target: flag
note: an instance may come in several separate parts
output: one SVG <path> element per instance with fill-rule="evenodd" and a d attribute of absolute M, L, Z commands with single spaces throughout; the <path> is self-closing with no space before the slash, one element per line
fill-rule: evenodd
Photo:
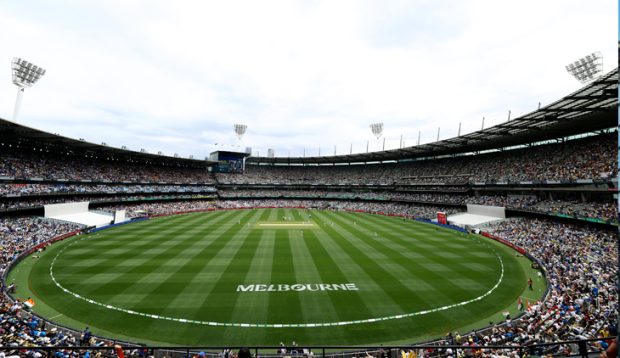
<path fill-rule="evenodd" d="M 26 306 L 29 308 L 32 308 L 35 304 L 34 300 L 31 299 L 31 298 L 27 298 L 29 299 L 25 301 L 24 304 Z"/>

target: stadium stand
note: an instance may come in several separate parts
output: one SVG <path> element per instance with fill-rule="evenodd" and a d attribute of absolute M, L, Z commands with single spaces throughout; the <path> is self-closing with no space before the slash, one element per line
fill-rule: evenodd
<path fill-rule="evenodd" d="M 7 196 L 36 196 L 56 194 L 102 194 L 100 193 L 110 194 L 129 193 L 136 194 L 147 193 L 151 194 L 156 193 L 190 193 L 215 192 L 214 186 L 196 185 L 197 186 L 181 185 L 176 186 L 168 185 L 105 185 L 97 184 L 93 185 L 75 184 L 66 184 L 58 183 L 56 184 L 0 184 L 0 195 Z"/>
<path fill-rule="evenodd" d="M 249 165 L 243 175 L 227 174 L 216 174 L 219 183 L 226 184 L 369 184 L 383 185 L 404 184 L 462 184 L 478 182 L 490 183 L 507 182 L 575 181 L 579 180 L 608 179 L 617 176 L 617 168 L 613 161 L 617 158 L 616 133 L 610 133 L 558 144 L 549 144 L 523 149 L 518 149 L 474 156 L 466 156 L 416 162 L 367 166 L 354 165 L 348 166 L 261 166 Z"/>
<path fill-rule="evenodd" d="M 149 183 L 153 182 L 164 183 L 209 183 L 211 176 L 207 173 L 206 169 L 174 168 L 174 170 L 162 170 L 158 167 L 140 164 L 120 166 L 110 162 L 77 157 L 60 157 L 52 155 L 44 155 L 20 152 L 10 155 L 4 154 L 0 166 L 0 177 L 25 178 L 34 178 L 54 180 L 78 180 L 126 182 L 139 183 Z"/>
<path fill-rule="evenodd" d="M 553 213 L 594 219 L 598 218 L 607 221 L 617 221 L 617 206 L 614 201 L 598 202 L 581 202 L 574 200 L 551 200 L 531 195 L 515 195 L 511 196 L 501 195 L 495 195 L 475 196 L 433 193 L 381 192 L 351 192 L 316 190 L 258 190 L 244 189 L 242 190 L 223 190 L 219 192 L 221 198 L 227 199 L 236 198 L 283 198 L 348 199 L 377 200 L 385 200 L 403 202 L 464 206 L 468 204 L 474 204 L 505 207 L 511 209 L 527 210 L 539 213 Z"/>
<path fill-rule="evenodd" d="M 452 333 L 433 343 L 437 348 L 430 356 L 455 356 L 440 346 L 450 344 L 461 346 L 465 355 L 474 355 L 473 347 L 504 344 L 514 346 L 579 339 L 594 339 L 589 344 L 590 350 L 604 350 L 617 330 L 618 293 L 615 281 L 617 274 L 617 237 L 618 209 L 616 204 L 618 167 L 617 98 L 611 93 L 617 89 L 617 71 L 552 104 L 505 124 L 449 140 L 398 150 L 348 156 L 303 158 L 249 158 L 244 174 L 213 174 L 208 171 L 213 162 L 140 153 L 69 139 L 0 120 L 0 272 L 4 278 L 7 270 L 21 253 L 44 248 L 47 241 L 85 227 L 41 218 L 44 204 L 89 201 L 92 208 L 109 211 L 126 210 L 129 217 L 166 215 L 184 212 L 257 207 L 309 207 L 382 213 L 432 220 L 440 210 L 449 214 L 461 211 L 468 203 L 506 207 L 510 219 L 481 229 L 527 251 L 544 268 L 550 283 L 546 300 L 532 303 L 520 317 L 497 323 L 479 331 Z M 80 333 L 58 326 L 32 315 L 23 304 L 4 294 L 0 300 L 0 346 L 77 346 L 112 347 L 115 342 L 99 337 L 81 343 Z M 537 348 L 536 354 L 578 354 L 577 344 L 560 344 Z M 15 352 L 16 356 L 42 357 L 41 351 L 34 348 Z M 515 350 L 499 349 L 484 354 L 490 356 L 516 356 Z M 87 351 L 67 350 L 60 353 L 62 357 L 81 356 Z M 10 294 L 12 283 L 3 281 L 3 291 Z"/>

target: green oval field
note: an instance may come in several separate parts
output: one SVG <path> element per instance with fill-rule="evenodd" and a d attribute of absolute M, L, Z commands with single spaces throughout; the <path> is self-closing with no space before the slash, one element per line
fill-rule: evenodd
<path fill-rule="evenodd" d="M 299 345 L 341 345 L 412 342 L 443 336 L 449 331 L 485 326 L 489 320 L 497 320 L 503 311 L 515 312 L 517 297 L 522 294 L 527 280 L 524 265 L 511 249 L 487 239 L 401 218 L 367 214 L 296 209 L 257 209 L 222 211 L 163 217 L 116 227 L 91 234 L 72 238 L 51 246 L 38 257 L 25 259 L 9 274 L 18 284 L 17 297 L 32 297 L 36 303 L 34 311 L 53 321 L 79 329 L 89 326 L 96 334 L 151 344 L 215 345 L 274 345 L 295 340 Z M 536 288 L 544 290 L 544 282 L 536 281 Z"/>

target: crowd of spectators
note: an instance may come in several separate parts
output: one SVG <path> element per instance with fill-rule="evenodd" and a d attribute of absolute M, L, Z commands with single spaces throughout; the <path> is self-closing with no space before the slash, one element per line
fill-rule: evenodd
<path fill-rule="evenodd" d="M 58 235 L 80 229 L 80 225 L 63 222 L 50 219 L 31 217 L 21 217 L 17 218 L 0 218 L 0 277 L 10 262 L 23 251 L 40 243 Z"/>
<path fill-rule="evenodd" d="M 15 152 L 7 151 L 0 154 L 0 177 L 19 178 L 37 178 L 49 180 L 90 180 L 94 182 L 108 181 L 113 182 L 150 183 L 183 183 L 214 184 L 214 178 L 208 171 L 206 167 L 194 168 L 172 165 L 143 164 L 134 162 L 123 162 L 91 158 L 75 155 L 62 155 L 30 151 L 23 151 Z"/>
<path fill-rule="evenodd" d="M 0 276 L 4 275 L 10 264 L 24 251 L 57 236 L 79 229 L 79 225 L 47 219 L 32 217 L 21 217 L 17 218 L 0 218 Z M 0 346 L 71 345 L 75 345 L 75 338 L 53 329 L 46 329 L 46 323 L 28 313 L 21 302 L 11 302 L 2 294 L 0 298 Z M 7 282 L 5 289 L 10 292 L 15 289 L 15 282 Z"/>
<path fill-rule="evenodd" d="M 283 197 L 288 198 L 324 198 L 363 199 L 389 199 L 389 194 L 382 192 L 361 192 L 339 191 L 315 190 L 282 190 L 278 189 L 274 190 L 254 189 L 237 189 L 235 190 L 221 190 L 218 192 L 220 197 L 225 199 L 228 198 L 262 197 L 269 198 Z"/>
<path fill-rule="evenodd" d="M 220 208 L 240 208 L 263 207 L 301 207 L 334 210 L 359 211 L 407 216 L 412 218 L 431 219 L 436 218 L 438 210 L 450 214 L 457 213 L 458 209 L 440 206 L 420 206 L 398 203 L 363 202 L 357 201 L 335 200 L 297 200 L 275 199 L 258 199 L 256 200 L 239 200 L 219 201 L 216 205 Z"/>
<path fill-rule="evenodd" d="M 593 343 L 605 349 L 604 339 L 617 334 L 618 306 L 618 288 L 616 283 L 618 250 L 616 233 L 592 228 L 554 222 L 549 220 L 519 218 L 490 224 L 485 230 L 520 247 L 544 265 L 550 290 L 545 302 L 533 302 L 522 318 L 494 332 L 482 342 L 515 342 L 526 344 L 573 340 L 578 339 L 601 338 L 601 342 Z M 576 354 L 575 347 L 567 346 L 562 348 Z"/>
<path fill-rule="evenodd" d="M 514 208 L 525 208 L 534 203 L 540 200 L 536 196 L 526 195 L 521 195 L 505 196 L 499 195 L 493 196 L 489 195 L 483 196 L 455 195 L 456 194 L 424 193 L 397 192 L 388 194 L 388 198 L 392 200 L 397 200 L 417 202 L 425 202 L 440 203 L 460 205 L 472 204 L 496 206 L 500 206 Z"/>
<path fill-rule="evenodd" d="M 0 346 L 9 347 L 14 347 L 21 346 L 30 347 L 45 346 L 49 347 L 62 346 L 81 346 L 80 341 L 81 335 L 49 325 L 43 320 L 31 314 L 20 301 L 11 302 L 3 295 L 0 299 Z M 35 350 L 27 350 L 15 351 L 15 358 L 24 356 L 33 357 L 42 357 L 42 353 Z M 111 346 L 111 342 L 91 337 L 85 345 L 96 346 Z M 66 350 L 61 353 L 68 353 L 74 358 L 84 357 L 85 351 L 79 352 Z"/>
<path fill-rule="evenodd" d="M 600 218 L 606 220 L 618 221 L 618 207 L 617 202 L 583 202 L 573 201 L 549 200 L 536 202 L 536 204 L 531 206 L 531 211 L 559 214 L 590 218 Z"/>
<path fill-rule="evenodd" d="M 407 183 L 447 183 L 454 184 L 472 182 L 496 182 L 551 181 L 590 179 L 607 179 L 617 176 L 617 134 L 612 133 L 554 144 L 550 144 L 521 149 L 503 151 L 478 155 L 463 156 L 430 160 L 424 160 L 395 164 L 371 165 L 305 166 L 266 166 L 246 165 L 246 171 L 242 174 L 215 174 L 219 183 L 240 184 L 361 184 L 375 185 Z"/>
<path fill-rule="evenodd" d="M 461 184 L 463 185 L 443 185 L 421 184 L 409 184 L 407 185 L 397 185 L 395 188 L 396 191 L 421 192 L 446 192 L 463 193 L 469 191 L 469 185 Z"/>
<path fill-rule="evenodd" d="M 449 158 L 423 160 L 396 164 L 336 166 L 263 166 L 247 165 L 244 174 L 215 174 L 219 183 L 309 184 L 374 184 L 379 185 L 419 183 L 408 191 L 380 191 L 370 192 L 358 191 L 298 190 L 219 190 L 220 198 L 247 198 L 286 197 L 355 200 L 390 200 L 447 205 L 477 204 L 503 206 L 507 208 L 596 219 L 617 221 L 617 206 L 610 201 L 549 200 L 542 196 L 524 195 L 494 195 L 476 196 L 466 195 L 466 186 L 437 185 L 432 183 L 474 183 L 482 181 L 529 181 L 544 180 L 609 179 L 616 174 L 617 141 L 614 132 L 562 143 L 537 146 L 531 148 Z M 215 177 L 204 168 L 192 168 L 175 165 L 164 165 L 129 163 L 70 155 L 55 155 L 24 150 L 17 152 L 6 151 L 0 154 L 0 177 L 37 178 L 59 181 L 54 184 L 22 183 L 0 184 L 0 211 L 40 207 L 46 204 L 79 201 L 91 201 L 96 203 L 130 201 L 146 199 L 185 198 L 203 194 L 215 193 Z M 63 181 L 89 180 L 94 183 L 64 183 Z"/>
<path fill-rule="evenodd" d="M 221 199 L 250 198 L 308 198 L 317 199 L 403 201 L 418 203 L 429 203 L 441 205 L 461 205 L 472 204 L 498 206 L 541 213 L 573 216 L 611 221 L 617 221 L 618 209 L 615 202 L 594 201 L 584 202 L 573 200 L 552 200 L 533 195 L 491 195 L 475 196 L 453 193 L 435 193 L 379 191 L 350 191 L 262 189 L 239 189 L 235 190 L 221 190 L 217 193 Z M 138 185 L 134 187 L 127 185 L 116 186 L 104 185 L 93 185 L 92 187 L 77 185 L 82 194 L 74 195 L 70 192 L 60 195 L 48 195 L 38 196 L 34 194 L 15 197 L 11 196 L 2 197 L 0 193 L 0 210 L 11 210 L 40 207 L 47 204 L 83 201 L 97 203 L 130 202 L 144 200 L 167 200 L 174 198 L 179 200 L 208 195 L 215 195 L 215 189 L 211 186 L 146 186 Z M 32 194 L 37 188 L 55 190 L 56 185 L 44 185 L 33 184 L 23 187 Z M 93 189 L 93 195 L 89 195 L 88 189 Z M 0 184 L 0 192 L 4 188 Z M 5 188 L 14 184 L 4 185 Z M 128 195 L 133 193 L 142 195 Z"/>
<path fill-rule="evenodd" d="M 391 200 L 401 200 L 417 202 L 429 202 L 433 203 L 461 205 L 472 204 L 492 206 L 500 206 L 509 209 L 516 209 L 541 213 L 556 214 L 615 221 L 618 221 L 618 207 L 616 201 L 594 201 L 584 202 L 573 200 L 552 200 L 533 195 L 489 195 L 473 196 L 449 194 L 423 193 L 418 194 L 414 193 L 391 193 L 386 196 Z"/>
<path fill-rule="evenodd" d="M 378 213 L 403 215 L 415 218 L 431 219 L 436 218 L 437 211 L 443 211 L 451 215 L 459 211 L 452 208 L 437 206 L 414 206 L 406 204 L 392 203 L 383 203 L 325 200 L 250 199 L 252 200 L 222 200 L 216 201 L 198 200 L 181 202 L 159 203 L 126 204 L 107 206 L 101 209 L 106 211 L 115 210 L 126 210 L 126 215 L 131 218 L 149 215 L 171 214 L 180 212 L 222 209 L 236 209 L 260 207 L 296 207 L 315 208 L 336 210 L 359 211 Z"/>
<path fill-rule="evenodd" d="M 222 199 L 239 198 L 313 198 L 328 199 L 332 198 L 347 199 L 404 201 L 419 203 L 430 203 L 442 205 L 450 204 L 463 206 L 469 204 L 497 206 L 534 212 L 566 215 L 597 219 L 617 221 L 618 213 L 616 202 L 603 202 L 599 201 L 583 202 L 572 200 L 551 200 L 532 195 L 492 195 L 472 196 L 466 195 L 430 193 L 394 192 L 389 191 L 375 192 L 359 191 L 361 192 L 316 190 L 264 190 L 240 189 L 236 190 L 220 190 L 219 194 Z"/>
<path fill-rule="evenodd" d="M 100 209 L 105 211 L 126 210 L 126 217 L 131 218 L 142 217 L 154 215 L 161 215 L 178 213 L 192 211 L 201 211 L 212 210 L 217 208 L 213 200 L 192 200 L 188 201 L 165 202 L 151 203 L 137 203 L 133 204 L 129 203 L 125 204 L 106 205 Z"/>
<path fill-rule="evenodd" d="M 116 195 L 96 196 L 74 196 L 52 197 L 38 198 L 25 200 L 21 199 L 7 199 L 0 201 L 0 210 L 11 210 L 42 207 L 44 205 L 51 204 L 88 201 L 95 204 L 123 202 L 131 202 L 149 200 L 179 200 L 206 196 L 210 197 L 214 194 L 203 193 L 205 194 L 191 193 L 170 193 L 168 194 L 137 195 L 121 196 Z"/>
<path fill-rule="evenodd" d="M 0 294 L 0 346 L 6 347 L 69 346 L 87 345 L 92 346 L 112 346 L 112 342 L 100 339 L 90 335 L 85 339 L 83 333 L 60 329 L 33 315 L 22 301 L 11 301 L 4 294 Z M 53 238 L 83 228 L 81 225 L 56 220 L 37 217 L 13 217 L 11 218 L 0 218 L 0 276 L 4 275 L 7 268 L 21 253 Z M 36 358 L 44 356 L 41 351 L 25 349 L 17 351 L 0 352 L 3 356 L 14 357 L 31 357 Z M 56 357 L 84 357 L 87 351 L 64 350 L 56 353 Z M 15 282 L 6 282 L 2 289 L 11 292 L 15 289 Z M 115 356 L 114 351 L 109 351 L 104 356 L 110 357 Z M 88 355 L 96 356 L 97 352 L 88 352 Z"/>
<path fill-rule="evenodd" d="M 121 184 L 117 185 L 103 184 L 95 184 L 91 185 L 85 184 L 65 184 L 61 183 L 53 184 L 33 184 L 29 183 L 19 184 L 0 184 L 0 197 L 23 196 L 34 196 L 60 194 L 80 194 L 99 193 L 112 194 L 135 193 L 191 193 L 216 192 L 215 186 L 201 185 L 131 185 Z"/>

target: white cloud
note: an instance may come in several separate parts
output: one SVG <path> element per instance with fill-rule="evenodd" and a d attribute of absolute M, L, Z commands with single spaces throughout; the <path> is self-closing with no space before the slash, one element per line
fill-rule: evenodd
<path fill-rule="evenodd" d="M 5 34 L 0 54 L 6 64 L 17 55 L 49 69 L 44 78 L 26 93 L 19 122 L 50 131 L 113 145 L 201 157 L 218 148 L 214 143 L 255 147 L 265 155 L 267 148 L 274 148 L 279 155 L 302 155 L 304 146 L 315 155 L 319 146 L 331 154 L 336 144 L 339 153 L 347 153 L 354 142 L 354 151 L 366 151 L 366 141 L 376 144 L 367 125 L 379 121 L 384 122 L 387 148 L 397 147 L 402 134 L 408 146 L 416 143 L 418 131 L 422 131 L 422 143 L 434 140 L 441 125 L 441 138 L 455 136 L 460 122 L 464 133 L 477 130 L 484 115 L 488 126 L 504 121 L 510 109 L 513 117 L 560 98 L 581 86 L 563 70 L 566 64 L 592 51 L 603 51 L 607 71 L 617 62 L 617 4 L 598 0 L 587 3 L 575 0 L 501 2 L 488 0 L 466 1 L 236 1 L 216 2 L 184 1 L 103 1 L 86 3 L 66 0 L 55 13 L 51 7 L 33 11 L 28 1 L 0 4 L 0 31 Z M 9 118 L 13 107 L 14 91 L 8 70 L 0 73 L 0 116 Z M 236 141 L 231 125 L 241 122 L 249 125 L 242 145 Z"/>

